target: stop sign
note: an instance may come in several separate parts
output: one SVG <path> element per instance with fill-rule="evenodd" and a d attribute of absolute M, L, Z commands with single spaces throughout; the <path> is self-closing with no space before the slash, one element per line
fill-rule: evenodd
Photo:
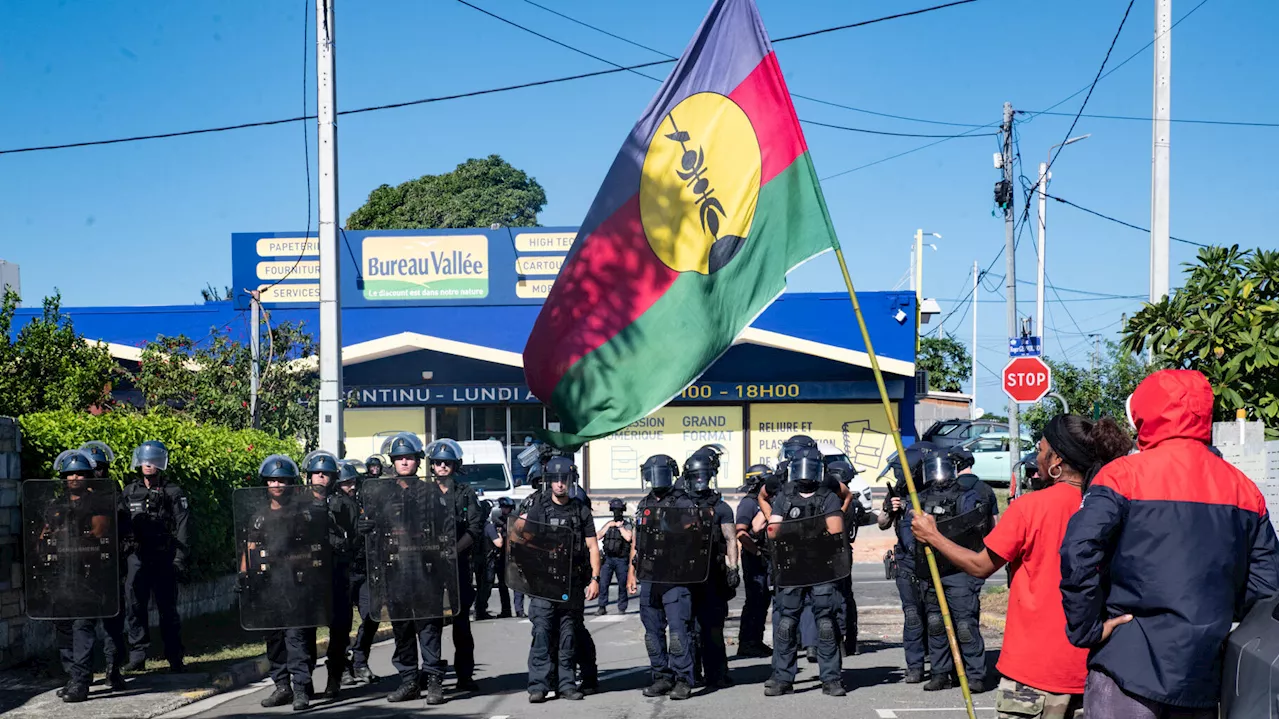
<path fill-rule="evenodd" d="M 1039 401 L 1050 391 L 1051 381 L 1051 369 L 1038 357 L 1019 357 L 1011 360 L 1005 367 L 1002 373 L 1003 389 L 1008 396 L 1020 403 L 1031 403 Z"/>

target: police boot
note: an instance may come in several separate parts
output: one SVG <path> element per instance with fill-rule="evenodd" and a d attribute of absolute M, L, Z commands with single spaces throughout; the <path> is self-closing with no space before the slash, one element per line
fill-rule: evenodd
<path fill-rule="evenodd" d="M 910 684 L 924 683 L 924 673 L 923 668 L 917 667 L 909 667 L 904 674 L 904 682 Z"/>
<path fill-rule="evenodd" d="M 272 694 L 265 699 L 261 700 L 260 705 L 265 708 L 269 708 L 281 706 L 292 702 L 294 698 L 293 693 L 288 684 L 277 684 Z"/>
<path fill-rule="evenodd" d="M 356 685 L 356 676 L 354 667 L 348 663 L 342 675 L 341 684 L 343 686 L 352 686 Z"/>
<path fill-rule="evenodd" d="M 87 683 L 77 683 L 70 683 L 66 686 L 66 690 L 62 697 L 62 701 L 66 703 L 78 703 L 86 701 L 89 695 L 89 687 Z"/>
<path fill-rule="evenodd" d="M 327 677 L 325 690 L 321 696 L 326 699 L 335 699 L 339 697 L 342 683 L 345 672 L 330 672 Z"/>
<path fill-rule="evenodd" d="M 687 683 L 682 680 L 677 680 L 668 695 L 671 700 L 684 700 L 690 698 L 692 694 L 692 687 Z"/>
<path fill-rule="evenodd" d="M 710 683 L 713 688 L 720 689 L 726 689 L 735 686 L 735 683 L 729 674 L 726 671 L 719 676 Z"/>
<path fill-rule="evenodd" d="M 983 693 L 989 690 L 991 688 L 981 679 L 970 679 L 968 682 L 968 686 L 971 694 L 976 694 Z"/>
<path fill-rule="evenodd" d="M 669 678 L 663 677 L 658 677 L 652 684 L 643 690 L 643 695 L 651 698 L 666 695 L 672 691 L 674 684 Z"/>
<path fill-rule="evenodd" d="M 577 701 L 584 699 L 585 695 L 581 690 L 575 687 L 571 687 L 568 689 L 557 694 L 559 698 L 568 700 Z"/>
<path fill-rule="evenodd" d="M 66 693 L 71 684 L 70 680 L 68 680 L 68 683 L 57 689 L 54 695 L 59 698 L 63 697 Z"/>
<path fill-rule="evenodd" d="M 116 691 L 120 691 L 126 688 L 126 683 L 122 675 L 119 665 L 108 665 L 106 672 L 106 681 L 111 690 Z"/>
<path fill-rule="evenodd" d="M 785 694 L 789 694 L 793 692 L 793 684 L 777 680 L 771 678 L 764 683 L 764 695 L 769 697 L 780 696 Z"/>
<path fill-rule="evenodd" d="M 310 698 L 307 685 L 294 685 L 292 707 L 293 711 L 300 711 L 308 709 L 310 705 Z"/>
<path fill-rule="evenodd" d="M 599 606 L 595 613 L 596 616 L 602 616 L 607 615 L 608 611 L 607 612 L 607 607 L 603 606 Z"/>
<path fill-rule="evenodd" d="M 592 680 L 585 680 L 579 683 L 579 691 L 583 694 L 588 696 L 596 694 L 599 692 L 599 682 L 597 678 Z"/>
<path fill-rule="evenodd" d="M 773 654 L 773 649 L 763 642 L 751 642 L 740 644 L 736 655 L 737 658 L 771 658 Z"/>
<path fill-rule="evenodd" d="M 359 667 L 354 670 L 354 683 L 358 685 L 363 684 L 371 684 L 380 680 L 380 678 L 374 674 L 368 666 Z"/>
<path fill-rule="evenodd" d="M 847 693 L 845 688 L 840 680 L 831 681 L 823 683 L 822 692 L 824 695 L 836 697 L 844 697 Z"/>
<path fill-rule="evenodd" d="M 436 705 L 443 704 L 445 700 L 443 688 L 439 675 L 429 675 L 425 689 L 426 695 L 426 704 L 431 705 Z"/>
<path fill-rule="evenodd" d="M 951 673 L 933 676 L 927 684 L 923 687 L 924 691 L 939 691 L 953 688 L 956 685 Z"/>
<path fill-rule="evenodd" d="M 122 670 L 126 672 L 137 672 L 142 671 L 145 667 L 145 657 L 141 657 L 132 659 L 122 667 Z"/>
<path fill-rule="evenodd" d="M 532 704 L 540 704 L 547 701 L 547 695 L 545 691 L 539 690 L 530 690 L 528 701 Z"/>
<path fill-rule="evenodd" d="M 416 676 L 412 676 L 402 678 L 402 682 L 400 686 L 387 697 L 387 701 L 394 703 L 407 701 L 419 698 L 419 688 Z"/>
<path fill-rule="evenodd" d="M 479 692 L 480 688 L 477 682 L 471 677 L 459 677 L 456 681 L 455 686 L 455 690 L 459 692 Z"/>

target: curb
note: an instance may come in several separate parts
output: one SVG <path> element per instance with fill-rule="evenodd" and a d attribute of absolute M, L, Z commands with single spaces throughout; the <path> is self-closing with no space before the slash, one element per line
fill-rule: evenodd
<path fill-rule="evenodd" d="M 190 692 L 189 697 L 194 701 L 241 688 L 267 677 L 270 669 L 265 653 L 256 657 L 233 664 L 226 670 L 211 677 L 212 687 L 207 690 Z M 380 628 L 373 638 L 374 643 L 392 638 L 392 632 L 388 625 Z M 329 643 L 328 639 L 317 641 L 316 650 L 317 657 L 323 657 L 327 650 Z"/>

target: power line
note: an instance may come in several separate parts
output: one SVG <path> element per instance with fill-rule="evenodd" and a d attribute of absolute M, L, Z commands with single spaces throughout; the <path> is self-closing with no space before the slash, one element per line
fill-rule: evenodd
<path fill-rule="evenodd" d="M 1211 125 L 1270 128 L 1280 127 L 1280 123 L 1268 122 L 1234 121 L 1189 119 L 1170 119 L 1169 122 L 1176 123 Z M 1152 122 L 1153 118 L 1147 117 L 1097 114 L 1081 114 L 1080 117 L 1096 119 Z M 1073 116 L 1072 113 L 1045 111 L 1025 111 L 1030 114 L 1039 115 L 1062 116 Z"/>
<path fill-rule="evenodd" d="M 503 86 L 393 103 L 388 103 L 336 112 L 339 117 L 475 97 L 557 84 L 637 70 L 672 63 L 672 58 L 644 63 Z M 37 146 L 0 150 L 2 155 L 106 145 L 208 134 L 285 124 L 315 119 L 315 115 L 300 116 L 195 129 L 88 141 Z M 864 26 L 895 19 L 931 12 L 978 1 L 974 0 L 957 0 L 959 1 L 881 17 L 855 23 L 827 28 L 771 40 L 775 44 L 841 30 Z"/>
<path fill-rule="evenodd" d="M 1046 198 L 1051 199 L 1100 218 L 1146 233 L 1150 232 L 1149 228 L 1142 227 L 1079 205 L 1066 199 L 1060 198 L 1048 193 L 1043 193 Z M 1181 238 L 1175 237 L 1171 235 L 1170 239 L 1186 244 L 1202 248 L 1211 247 L 1209 245 Z"/>
<path fill-rule="evenodd" d="M 800 118 L 800 122 L 810 125 L 855 132 L 888 136 L 918 138 L 940 138 L 947 139 L 970 138 L 980 138 L 986 136 L 966 133 L 949 135 L 904 133 L 874 130 L 832 124 Z"/>

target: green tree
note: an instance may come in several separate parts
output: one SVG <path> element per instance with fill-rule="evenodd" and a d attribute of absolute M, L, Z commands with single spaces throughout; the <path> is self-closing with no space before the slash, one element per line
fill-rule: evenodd
<path fill-rule="evenodd" d="M 204 303 L 231 300 L 235 297 L 230 286 L 226 286 L 220 291 L 213 283 L 208 282 L 201 292 L 202 299 Z"/>
<path fill-rule="evenodd" d="M 187 417 L 201 424 L 210 423 L 236 430 L 252 428 L 254 422 L 250 412 L 250 369 L 252 365 L 252 349 L 249 344 L 231 340 L 222 328 L 216 328 L 209 339 L 198 343 L 185 336 L 170 337 L 162 336 L 145 347 L 133 382 L 143 395 L 148 413 L 172 413 Z M 318 347 L 302 326 L 286 322 L 263 329 L 258 402 L 259 429 L 282 439 L 298 439 L 307 447 L 314 447 L 318 439 L 318 427 L 315 404 L 319 388 L 319 378 L 314 359 Z"/>
<path fill-rule="evenodd" d="M 347 230 L 489 227 L 496 222 L 509 226 L 537 226 L 537 215 L 546 204 L 546 193 L 537 181 L 495 154 L 483 159 L 469 159 L 450 172 L 438 175 L 426 175 L 393 187 L 385 184 L 373 190 L 365 204 L 350 214 L 347 220 Z"/>
<path fill-rule="evenodd" d="M 1275 435 L 1280 407 L 1277 398 L 1277 375 L 1280 362 L 1277 304 L 1277 288 L 1280 283 L 1280 254 L 1275 250 L 1243 250 L 1236 246 L 1201 248 L 1194 263 L 1186 263 L 1186 284 L 1156 304 L 1149 304 L 1127 322 L 1122 339 L 1125 349 L 1136 354 L 1151 350 L 1156 366 L 1199 370 L 1210 380 L 1215 396 L 1215 421 L 1233 421 L 1238 409 L 1246 409 L 1250 418 L 1263 421 L 1271 434 Z"/>
<path fill-rule="evenodd" d="M 970 377 L 971 358 L 965 346 L 952 335 L 948 334 L 942 337 L 921 337 L 916 366 L 917 371 L 928 371 L 930 391 L 960 392 L 963 382 Z"/>
<path fill-rule="evenodd" d="M 1139 382 L 1153 370 L 1115 342 L 1107 341 L 1100 356 L 1091 362 L 1089 367 L 1082 367 L 1048 357 L 1043 358 L 1052 370 L 1053 392 L 1062 396 L 1067 402 L 1072 413 L 1088 417 L 1110 417 L 1122 427 L 1128 427 L 1124 404 Z M 1057 398 L 1047 397 L 1020 415 L 1020 423 L 1037 440 L 1048 420 L 1063 410 Z"/>
<path fill-rule="evenodd" d="M 117 366 L 105 345 L 89 342 L 75 332 L 71 319 L 60 311 L 60 294 L 44 298 L 42 315 L 20 328 L 15 339 L 11 337 L 19 296 L 7 288 L 0 306 L 0 415 L 18 416 L 34 412 L 61 410 L 83 411 L 95 405 L 101 406 L 108 402 L 112 379 L 118 374 Z"/>

